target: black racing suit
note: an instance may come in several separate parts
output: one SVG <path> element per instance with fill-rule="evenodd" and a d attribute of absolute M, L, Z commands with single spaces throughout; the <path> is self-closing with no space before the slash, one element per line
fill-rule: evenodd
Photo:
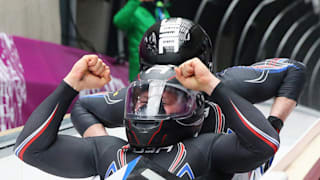
<path fill-rule="evenodd" d="M 305 66 L 300 62 L 284 58 L 275 58 L 273 59 L 268 59 L 254 64 L 250 66 L 237 66 L 225 69 L 225 70 L 216 74 L 217 77 L 229 88 L 252 103 L 259 103 L 274 97 L 286 97 L 290 99 L 297 100 L 301 93 L 305 82 Z M 71 113 L 72 122 L 79 133 L 83 135 L 84 131 L 93 124 L 100 123 L 107 127 L 119 127 L 123 126 L 123 121 L 125 97 L 127 87 L 115 92 L 108 92 L 101 94 L 90 95 L 81 97 L 75 104 Z M 206 101 L 206 116 L 206 120 L 203 126 L 202 133 L 207 132 L 225 132 L 229 126 L 225 121 L 224 115 L 219 106 L 216 102 Z"/>
<path fill-rule="evenodd" d="M 140 155 L 146 157 L 163 168 L 183 179 L 193 179 L 197 178 L 210 179 L 230 179 L 235 172 L 246 172 L 253 169 L 261 164 L 273 155 L 277 150 L 279 146 L 279 135 L 267 121 L 261 112 L 254 107 L 251 103 L 238 95 L 221 83 L 215 88 L 208 100 L 215 102 L 219 105 L 221 109 L 226 115 L 226 121 L 235 133 L 230 134 L 216 133 L 204 133 L 196 137 L 187 139 L 167 147 L 156 148 L 151 151 L 150 149 L 137 149 L 128 147 L 126 141 L 117 137 L 109 136 L 103 136 L 87 138 L 81 138 L 64 135 L 58 135 L 59 126 L 71 102 L 78 93 L 63 81 L 56 90 L 42 102 L 32 114 L 25 125 L 23 130 L 17 139 L 15 150 L 15 154 L 23 161 L 42 170 L 58 176 L 79 178 L 98 175 L 103 179 L 113 173 L 132 160 Z"/>

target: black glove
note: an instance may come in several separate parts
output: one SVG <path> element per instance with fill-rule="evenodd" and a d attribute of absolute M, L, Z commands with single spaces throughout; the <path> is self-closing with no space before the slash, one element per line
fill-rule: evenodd
<path fill-rule="evenodd" d="M 283 124 L 282 120 L 274 116 L 270 116 L 269 115 L 268 120 L 278 133 L 280 133 L 281 128 L 282 130 Z M 273 157 L 269 159 L 265 164 L 264 168 L 264 172 L 266 172 L 269 167 L 271 166 L 273 159 Z"/>
<path fill-rule="evenodd" d="M 270 116 L 269 115 L 268 120 L 271 124 L 276 130 L 278 133 L 279 133 L 283 126 L 283 124 L 282 120 L 274 116 Z"/>

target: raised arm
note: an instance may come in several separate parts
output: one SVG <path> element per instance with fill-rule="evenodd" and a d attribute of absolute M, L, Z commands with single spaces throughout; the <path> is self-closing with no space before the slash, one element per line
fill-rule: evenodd
<path fill-rule="evenodd" d="M 252 103 L 258 103 L 269 99 L 275 97 L 270 113 L 270 116 L 275 117 L 284 121 L 285 121 L 291 112 L 296 106 L 298 99 L 301 94 L 304 87 L 306 75 L 306 69 L 303 63 L 293 60 L 285 58 L 273 58 L 258 62 L 250 66 L 237 66 L 229 68 L 217 74 L 217 77 L 229 88 L 244 98 Z"/>
<path fill-rule="evenodd" d="M 70 72 L 54 92 L 45 99 L 36 109 L 31 115 L 25 125 L 23 130 L 17 139 L 14 150 L 16 155 L 25 162 L 40 169 L 55 175 L 67 177 L 87 177 L 97 174 L 95 167 L 95 161 L 92 154 L 94 147 L 91 140 L 67 136 L 57 135 L 60 124 L 71 102 L 80 90 L 88 88 L 98 88 L 110 81 L 109 70 L 96 55 L 89 55 L 83 57 L 75 64 Z"/>
<path fill-rule="evenodd" d="M 218 104 L 221 108 L 225 115 L 226 120 L 230 125 L 231 128 L 235 133 L 225 135 L 221 135 L 217 141 L 211 146 L 212 152 L 211 153 L 213 167 L 219 169 L 224 172 L 230 173 L 239 172 L 245 172 L 251 170 L 260 165 L 274 154 L 278 150 L 279 144 L 279 138 L 278 134 L 259 110 L 255 108 L 252 104 L 229 89 L 214 76 L 209 71 L 198 59 L 193 59 L 183 64 L 178 68 L 176 70 L 178 80 L 186 87 L 195 90 L 199 90 L 205 92 L 210 96 L 209 99 Z"/>

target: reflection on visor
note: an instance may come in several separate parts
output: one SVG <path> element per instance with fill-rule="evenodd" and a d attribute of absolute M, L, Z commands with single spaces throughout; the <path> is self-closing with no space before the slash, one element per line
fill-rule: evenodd
<path fill-rule="evenodd" d="M 166 83 L 166 81 L 158 80 L 149 80 L 148 82 L 136 84 L 131 84 L 128 89 L 127 97 L 126 102 L 126 112 L 125 116 L 128 118 L 136 118 L 148 120 L 153 119 L 160 119 L 162 120 L 171 117 L 178 117 L 187 115 L 191 113 L 196 108 L 195 101 L 195 97 L 182 87 L 171 84 Z"/>

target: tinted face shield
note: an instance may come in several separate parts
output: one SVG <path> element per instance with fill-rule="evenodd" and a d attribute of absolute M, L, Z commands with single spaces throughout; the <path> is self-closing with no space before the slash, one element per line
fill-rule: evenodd
<path fill-rule="evenodd" d="M 181 86 L 175 84 L 171 84 L 165 81 L 161 80 L 148 80 L 144 81 L 136 81 L 130 84 L 127 91 L 125 110 L 125 119 L 153 121 L 155 120 L 157 121 L 173 119 L 177 120 L 191 116 L 193 111 L 195 111 L 196 107 L 196 92 L 188 90 Z"/>

